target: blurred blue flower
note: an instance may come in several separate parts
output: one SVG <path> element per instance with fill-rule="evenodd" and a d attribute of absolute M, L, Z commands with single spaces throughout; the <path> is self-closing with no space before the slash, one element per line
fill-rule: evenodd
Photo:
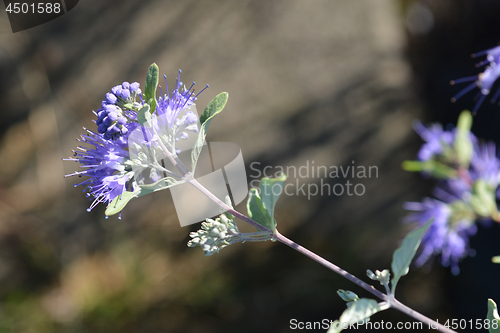
<path fill-rule="evenodd" d="M 475 81 L 463 89 L 451 99 L 454 102 L 467 93 L 477 87 L 480 91 L 476 97 L 477 101 L 473 109 L 473 113 L 477 112 L 487 95 L 489 95 L 494 84 L 500 76 L 500 46 L 499 46 L 471 55 L 475 57 L 486 55 L 486 59 L 476 64 L 476 67 L 481 67 L 487 65 L 487 66 L 483 72 L 477 75 L 450 81 L 452 85 L 459 83 Z M 498 89 L 492 98 L 492 102 L 496 101 L 500 95 L 500 89 Z"/>
<path fill-rule="evenodd" d="M 442 154 L 444 150 L 452 145 L 454 138 L 454 133 L 450 131 L 445 131 L 440 124 L 433 124 L 428 127 L 424 126 L 420 121 L 414 121 L 413 126 L 414 130 L 418 133 L 425 142 L 420 149 L 418 153 L 418 159 L 421 161 L 427 161 L 433 159 L 437 155 Z"/>
<path fill-rule="evenodd" d="M 494 189 L 498 187 L 499 183 L 500 167 L 500 161 L 497 157 L 495 144 L 492 141 L 487 143 L 479 144 L 474 144 L 474 149 L 471 161 L 470 169 L 469 174 L 471 175 L 471 179 L 475 181 L 479 179 L 483 180 Z"/>
<path fill-rule="evenodd" d="M 468 214 L 454 214 L 454 210 L 462 208 L 459 200 L 454 208 L 454 203 L 450 204 L 434 199 L 428 198 L 424 198 L 423 202 L 409 202 L 404 205 L 406 210 L 416 211 L 405 218 L 407 222 L 417 222 L 418 226 L 422 226 L 431 219 L 435 219 L 422 239 L 422 249 L 420 254 L 415 263 L 418 266 L 422 266 L 432 256 L 436 256 L 440 255 L 440 261 L 443 266 L 451 266 L 451 271 L 455 275 L 460 272 L 458 262 L 463 258 L 474 253 L 469 247 L 469 237 L 476 233 L 477 227 L 473 219 L 470 219 Z"/>

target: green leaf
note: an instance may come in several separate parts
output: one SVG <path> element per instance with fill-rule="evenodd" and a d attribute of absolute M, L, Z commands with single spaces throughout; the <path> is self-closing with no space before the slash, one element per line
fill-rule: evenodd
<path fill-rule="evenodd" d="M 342 326 L 362 322 L 369 318 L 374 314 L 378 312 L 383 310 L 377 301 L 372 299 L 362 298 L 352 303 L 341 315 L 339 320 Z"/>
<path fill-rule="evenodd" d="M 150 110 L 150 106 L 147 104 L 146 104 L 138 111 L 137 116 L 137 120 L 141 126 L 146 127 L 151 127 L 152 116 L 151 115 Z"/>
<path fill-rule="evenodd" d="M 133 192 L 125 191 L 120 195 L 115 198 L 108 206 L 105 211 L 105 215 L 108 216 L 114 215 L 120 212 L 126 205 L 130 200 L 137 196 L 137 192 Z"/>
<path fill-rule="evenodd" d="M 144 94 L 144 98 L 150 106 L 150 112 L 153 113 L 156 108 L 156 92 L 159 80 L 159 69 L 155 62 L 149 66 L 147 74 L 145 84 Z"/>
<path fill-rule="evenodd" d="M 500 333 L 500 317 L 498 313 L 497 305 L 496 304 L 492 299 L 488 299 L 488 309 L 487 318 L 490 322 L 489 332 L 492 333 Z M 492 324 L 496 321 L 496 325 Z"/>
<path fill-rule="evenodd" d="M 359 300 L 359 296 L 353 292 L 348 290 L 339 289 L 338 291 L 337 289 L 337 294 L 338 294 L 340 298 L 347 302 L 351 302 Z"/>
<path fill-rule="evenodd" d="M 446 165 L 434 160 L 429 160 L 427 161 L 403 161 L 402 168 L 407 171 L 414 172 L 426 172 L 430 174 L 434 177 L 440 179 L 447 179 L 456 178 L 457 174 L 456 170 Z"/>
<path fill-rule="evenodd" d="M 212 118 L 223 110 L 227 102 L 228 98 L 228 93 L 223 92 L 218 95 L 209 103 L 200 117 L 200 121 L 201 127 L 199 130 L 198 138 L 192 150 L 191 156 L 192 164 L 192 170 L 194 174 L 194 172 L 196 165 L 198 159 L 204 144 L 208 129 Z"/>
<path fill-rule="evenodd" d="M 492 262 L 495 263 L 499 264 L 500 262 L 500 256 L 494 256 L 496 257 L 492 257 Z"/>
<path fill-rule="evenodd" d="M 392 294 L 394 295 L 397 284 L 400 278 L 405 275 L 409 272 L 409 266 L 411 263 L 420 244 L 422 238 L 432 223 L 433 223 L 434 219 L 430 219 L 425 225 L 414 230 L 407 235 L 404 239 L 400 247 L 394 252 L 391 267 L 394 275 L 391 282 L 392 284 Z"/>
<path fill-rule="evenodd" d="M 141 185 L 139 186 L 140 190 L 137 194 L 138 197 L 158 191 L 162 190 L 167 189 L 175 185 L 182 183 L 182 182 L 175 179 L 171 177 L 165 177 L 154 183 L 145 185 Z"/>
<path fill-rule="evenodd" d="M 388 309 L 389 305 L 385 303 L 378 303 L 376 300 L 364 298 L 362 298 L 355 301 L 349 302 L 347 303 L 348 307 L 342 314 L 339 320 L 335 320 L 331 325 L 327 333 L 336 333 L 340 332 L 345 328 L 349 328 L 350 325 L 358 323 L 359 326 L 367 322 L 372 315 L 378 312 Z"/>
<path fill-rule="evenodd" d="M 469 166 L 473 150 L 473 146 L 470 137 L 470 132 L 472 125 L 472 114 L 468 111 L 462 111 L 458 119 L 456 137 L 454 144 L 455 149 L 457 154 L 457 159 L 461 166 L 465 167 Z"/>
<path fill-rule="evenodd" d="M 277 224 L 274 218 L 275 205 L 283 189 L 283 184 L 285 183 L 287 176 L 283 173 L 277 178 L 268 178 L 266 177 L 261 180 L 260 187 L 260 194 L 262 199 L 262 203 L 264 207 L 267 211 L 270 218 L 272 222 L 270 230 L 276 231 L 276 226 Z"/>
<path fill-rule="evenodd" d="M 475 212 L 480 215 L 484 217 L 489 217 L 497 213 L 496 198 L 496 191 L 492 187 L 488 185 L 486 181 L 479 179 L 474 183 L 472 192 L 471 205 Z"/>
<path fill-rule="evenodd" d="M 272 221 L 267 210 L 265 208 L 262 202 L 261 198 L 257 189 L 253 188 L 249 192 L 247 204 L 247 209 L 249 217 L 263 226 L 267 228 L 272 230 Z"/>

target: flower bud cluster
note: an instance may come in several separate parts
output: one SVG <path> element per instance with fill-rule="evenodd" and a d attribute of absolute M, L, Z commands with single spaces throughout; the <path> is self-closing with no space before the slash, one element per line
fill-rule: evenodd
<path fill-rule="evenodd" d="M 240 235 L 240 233 L 234 221 L 234 217 L 229 214 L 222 214 L 215 220 L 207 218 L 206 221 L 201 224 L 201 229 L 196 232 L 191 232 L 189 237 L 193 238 L 188 242 L 188 246 L 191 247 L 200 246 L 203 250 L 206 256 L 209 256 L 220 251 L 223 248 L 231 244 L 234 238 Z"/>
<path fill-rule="evenodd" d="M 112 88 L 111 91 L 106 94 L 105 100 L 102 100 L 101 107 L 97 112 L 97 118 L 96 123 L 98 127 L 98 133 L 103 134 L 105 139 L 110 140 L 116 140 L 125 135 L 131 130 L 137 126 L 135 122 L 137 116 L 134 108 L 139 109 L 143 104 L 136 101 L 136 97 L 141 95 L 140 83 L 135 82 L 130 84 L 129 82 L 123 82 L 123 83 Z"/>

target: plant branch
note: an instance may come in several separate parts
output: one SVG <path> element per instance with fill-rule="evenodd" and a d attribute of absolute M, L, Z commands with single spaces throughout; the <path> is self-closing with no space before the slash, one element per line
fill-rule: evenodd
<path fill-rule="evenodd" d="M 433 320 L 410 308 L 397 300 L 392 296 L 384 294 L 371 285 L 368 284 L 334 264 L 311 251 L 294 242 L 276 231 L 275 239 L 301 253 L 354 283 L 379 298 L 388 303 L 391 307 L 400 311 L 420 321 L 429 325 L 429 327 L 447 333 L 458 333 Z"/>
<path fill-rule="evenodd" d="M 301 253 L 347 279 L 357 285 L 384 301 L 387 302 L 388 306 L 396 309 L 422 322 L 427 324 L 432 328 L 447 333 L 458 333 L 429 318 L 410 308 L 397 300 L 391 295 L 387 295 L 379 291 L 373 286 L 368 284 L 334 264 L 291 240 L 281 234 L 276 230 L 272 239 L 277 240 Z M 253 226 L 258 230 L 272 234 L 273 231 L 263 226 L 257 222 L 233 209 L 213 194 L 194 178 L 193 173 L 189 171 L 179 159 L 172 155 L 164 145 L 161 139 L 152 125 L 154 131 L 158 138 L 161 147 L 165 152 L 171 161 L 183 174 L 183 179 L 199 190 L 206 196 L 226 211 L 245 222 Z"/>
<path fill-rule="evenodd" d="M 210 199 L 217 204 L 222 208 L 231 214 L 245 222 L 253 226 L 258 230 L 265 232 L 273 233 L 270 229 L 266 228 L 250 218 L 238 212 L 226 204 L 218 198 L 207 189 L 195 179 L 192 177 L 187 181 L 199 190 L 204 194 Z"/>

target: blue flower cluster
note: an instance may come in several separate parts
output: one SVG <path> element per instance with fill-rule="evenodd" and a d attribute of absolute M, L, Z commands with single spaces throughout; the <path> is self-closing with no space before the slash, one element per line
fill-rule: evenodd
<path fill-rule="evenodd" d="M 492 89 L 494 84 L 500 76 L 500 46 L 499 46 L 471 55 L 475 57 L 486 55 L 486 59 L 476 64 L 476 67 L 486 66 L 485 70 L 480 74 L 451 81 L 451 85 L 459 83 L 474 81 L 454 96 L 451 100 L 454 102 L 467 93 L 477 87 L 480 90 L 476 97 L 477 101 L 473 109 L 473 113 L 477 112 L 487 95 L 489 95 Z M 500 89 L 498 89 L 492 97 L 492 102 L 496 101 L 500 95 Z"/>
<path fill-rule="evenodd" d="M 196 99 L 204 90 L 208 88 L 208 85 L 197 94 L 195 96 L 193 87 L 195 82 L 187 89 L 182 87 L 182 83 L 180 79 L 181 70 L 176 81 L 175 87 L 170 94 L 167 88 L 167 94 L 163 94 L 160 87 L 160 96 L 157 100 L 156 113 L 157 116 L 154 123 L 155 128 L 161 130 L 166 128 L 170 130 L 167 137 L 171 138 L 168 143 L 173 147 L 177 141 L 187 139 L 189 135 L 187 131 L 197 133 L 198 129 L 197 125 L 198 119 L 197 115 L 189 109 Z M 174 148 L 177 154 L 180 152 L 180 148 Z M 165 75 L 164 77 L 166 86 L 168 87 Z"/>
<path fill-rule="evenodd" d="M 178 151 L 175 146 L 175 142 L 180 139 L 186 139 L 188 135 L 187 131 L 197 132 L 198 116 L 189 109 L 194 103 L 198 95 L 194 95 L 193 85 L 188 89 L 182 86 L 179 74 L 174 90 L 169 94 L 167 85 L 167 95 L 163 95 L 156 99 L 157 106 L 152 115 L 155 122 L 156 133 L 162 137 L 172 138 L 168 153 L 152 151 L 141 158 L 131 154 L 137 146 L 146 145 L 153 149 L 160 149 L 158 144 L 153 148 L 150 141 L 146 140 L 146 136 L 140 135 L 134 135 L 133 140 L 131 134 L 139 131 L 143 133 L 150 133 L 149 138 L 159 141 L 164 139 L 155 137 L 150 128 L 142 127 L 137 120 L 138 112 L 145 104 L 139 82 L 129 83 L 125 82 L 112 88 L 103 101 L 99 110 L 93 113 L 97 116 L 97 132 L 85 129 L 85 133 L 77 140 L 85 144 L 73 151 L 74 156 L 65 160 L 78 162 L 82 170 L 65 176 L 87 176 L 86 180 L 74 185 L 85 187 L 83 191 L 87 192 L 87 196 L 93 198 L 88 212 L 100 203 L 108 204 L 126 191 L 133 192 L 146 183 L 156 181 L 160 179 L 159 175 L 169 171 L 160 165 L 157 157 L 166 153 L 173 155 Z M 137 142 L 138 138 L 143 141 Z"/>
<path fill-rule="evenodd" d="M 469 237 L 477 233 L 477 221 L 487 225 L 493 220 L 498 220 L 498 213 L 495 194 L 499 184 L 500 162 L 496 155 L 496 149 L 494 143 L 482 143 L 471 133 L 467 131 L 467 141 L 473 148 L 466 163 L 459 163 L 457 141 L 459 140 L 458 129 L 443 130 L 441 126 L 436 124 L 426 127 L 419 122 L 413 127 L 425 142 L 418 153 L 419 164 L 447 171 L 439 173 L 442 176 L 434 191 L 435 199 L 426 198 L 421 202 L 407 202 L 404 209 L 415 211 L 405 218 L 405 222 L 417 222 L 419 227 L 433 218 L 433 223 L 422 240 L 422 251 L 416 261 L 416 266 L 421 266 L 428 261 L 431 257 L 440 256 L 440 261 L 443 266 L 450 266 L 453 274 L 459 274 L 458 261 L 474 253 L 469 246 Z M 434 175 L 433 170 L 421 168 L 428 175 Z"/>
<path fill-rule="evenodd" d="M 122 146 L 126 145 L 126 141 L 123 137 L 130 131 L 137 127 L 137 113 L 133 111 L 145 105 L 141 97 L 141 102 L 136 102 L 136 98 L 141 96 L 140 84 L 136 82 L 131 84 L 128 82 L 125 82 L 112 88 L 106 95 L 101 104 L 101 108 L 96 112 L 97 118 L 96 123 L 98 127 L 98 133 L 103 134 L 104 138 L 108 140 L 118 140 Z"/>
<path fill-rule="evenodd" d="M 129 154 L 117 141 L 107 139 L 101 134 L 85 129 L 87 134 L 82 134 L 78 141 L 92 146 L 91 148 L 82 146 L 77 147 L 77 150 L 73 151 L 74 157 L 67 160 L 79 162 L 84 170 L 75 172 L 66 176 L 87 176 L 88 178 L 82 182 L 73 186 L 85 186 L 84 192 L 87 191 L 87 197 L 92 196 L 94 199 L 87 211 L 91 211 L 98 203 L 109 203 L 115 198 L 120 195 L 132 185 L 129 182 L 132 176 L 130 167 L 127 166 Z"/>

